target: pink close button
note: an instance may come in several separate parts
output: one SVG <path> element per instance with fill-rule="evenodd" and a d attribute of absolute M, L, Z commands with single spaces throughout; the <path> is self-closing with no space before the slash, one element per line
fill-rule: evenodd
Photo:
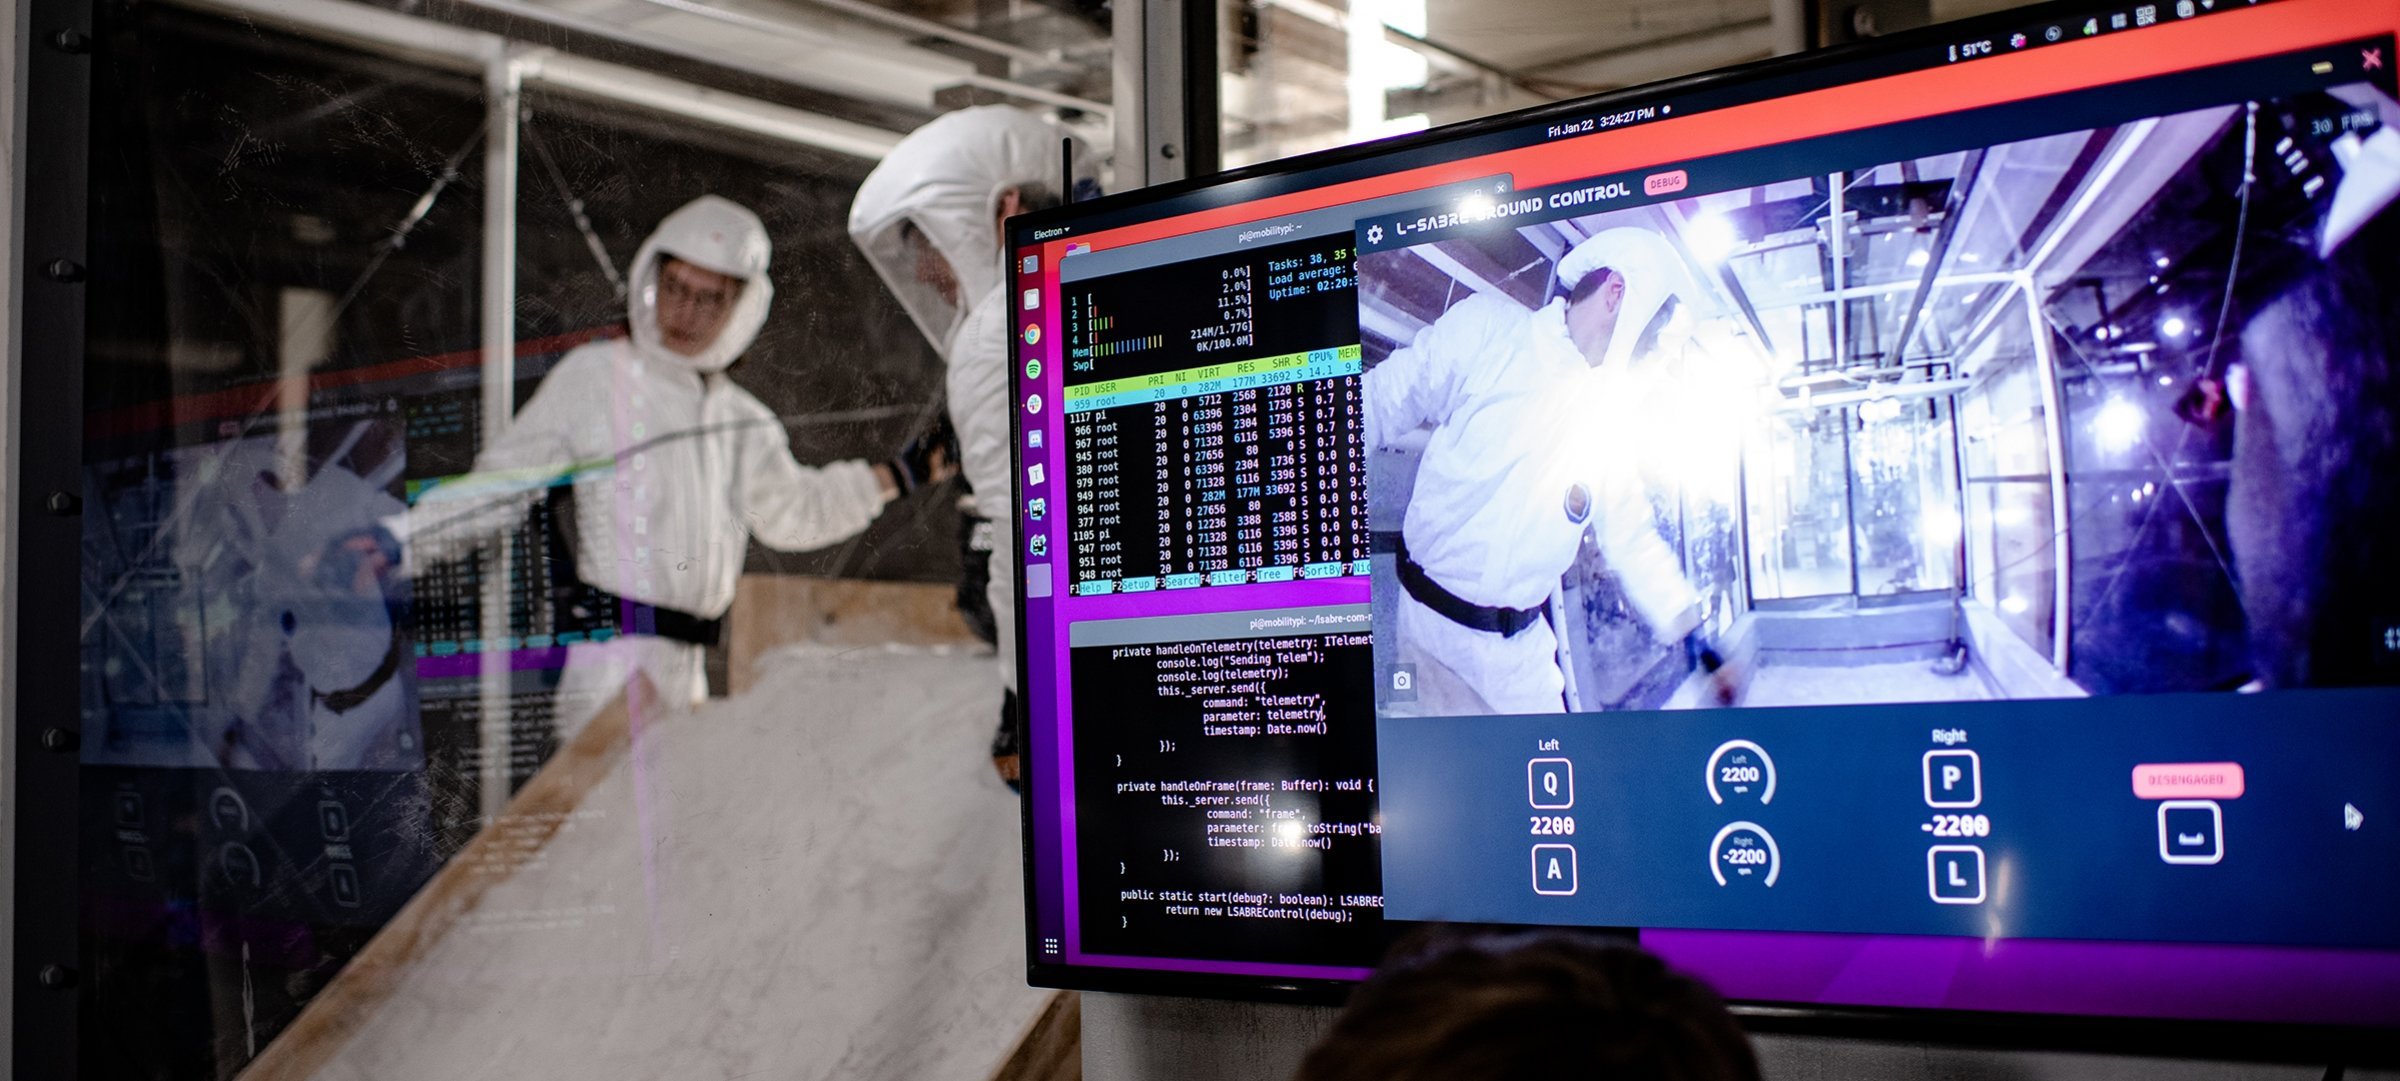
<path fill-rule="evenodd" d="M 2229 799 L 2241 797 L 2246 789 L 2243 766 L 2232 762 L 2170 763 L 2136 765 L 2131 773 L 2135 796 L 2145 799 Z"/>

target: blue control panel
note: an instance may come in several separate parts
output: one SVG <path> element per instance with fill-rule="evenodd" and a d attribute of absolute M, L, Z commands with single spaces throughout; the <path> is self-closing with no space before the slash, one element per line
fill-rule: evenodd
<path fill-rule="evenodd" d="M 1406 920 L 2379 947 L 2400 946 L 2400 691 L 2375 689 L 1948 704 L 1460 718 L 1384 718 L 1378 722 L 1386 915 Z"/>

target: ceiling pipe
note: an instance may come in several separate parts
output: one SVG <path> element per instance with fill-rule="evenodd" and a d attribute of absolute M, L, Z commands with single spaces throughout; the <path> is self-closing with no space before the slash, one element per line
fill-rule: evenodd
<path fill-rule="evenodd" d="M 820 46 L 856 48 L 799 26 L 699 3 L 694 0 L 644 0 L 644 2 L 682 13 L 762 33 L 797 40 Z M 955 77 L 960 83 L 1107 117 L 1113 115 L 1110 105 L 1004 79 L 973 73 L 963 73 Z M 1043 66 L 1055 66 L 1061 59 L 933 22 L 889 12 L 881 14 L 946 31 L 933 35 L 969 47 L 997 51 L 1013 58 L 1030 58 L 1029 62 Z M 805 0 L 812 3 L 847 12 L 851 4 L 867 10 L 881 11 L 856 0 Z"/>
<path fill-rule="evenodd" d="M 515 53 L 524 85 L 537 85 L 877 161 L 901 140 L 900 133 L 670 79 L 622 65 L 554 52 Z M 459 71 L 481 74 L 494 62 L 512 58 L 510 40 L 498 34 L 466 30 L 345 0 L 172 0 L 190 9 L 263 23 L 290 32 Z"/>

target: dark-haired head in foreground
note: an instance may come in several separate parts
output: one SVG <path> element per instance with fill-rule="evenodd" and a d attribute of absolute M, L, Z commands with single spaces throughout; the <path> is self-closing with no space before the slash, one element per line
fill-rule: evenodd
<path fill-rule="evenodd" d="M 1448 931 L 1401 948 L 1375 977 L 1360 987 L 1331 1031 L 1307 1054 L 1296 1081 L 1564 1081 L 1568 1079 L 1663 1079 L 1667 1081 L 1755 1081 L 1759 1073 L 1747 1039 L 1713 991 L 1633 946 L 1559 932 L 1478 936 Z"/>

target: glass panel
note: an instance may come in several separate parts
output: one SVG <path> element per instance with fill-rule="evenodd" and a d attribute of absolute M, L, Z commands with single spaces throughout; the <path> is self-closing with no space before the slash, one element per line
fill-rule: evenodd
<path fill-rule="evenodd" d="M 1430 4 L 1425 0 L 1229 0 L 1221 5 L 1222 157 L 1229 168 L 1763 58 L 1769 50 L 1758 10 L 1742 4 L 1588 6 L 1549 0 Z"/>
<path fill-rule="evenodd" d="M 1966 492 L 1968 595 L 1990 607 L 2005 625 L 2046 658 L 2051 651 L 2056 572 L 2055 534 L 2046 413 L 2022 294 L 2011 291 L 1996 326 L 1962 365 L 1975 383 L 1961 398 L 1962 438 Z"/>
<path fill-rule="evenodd" d="M 472 453 L 474 372 L 468 368 L 463 413 L 426 397 L 423 359 L 475 349 L 482 184 L 469 160 L 485 117 L 479 81 L 148 5 L 99 50 L 93 228 L 86 471 L 84 561 L 84 913 L 88 959 L 82 1041 L 86 1077 L 232 1077 L 388 921 L 474 828 L 472 773 L 428 768 L 450 750 L 422 716 L 411 625 L 417 600 L 401 541 L 407 484 L 452 445 Z"/>
<path fill-rule="evenodd" d="M 1022 981 L 1016 890 L 1018 821 L 985 756 L 1002 700 L 986 561 L 1015 543 L 975 515 L 1006 511 L 1006 437 L 973 445 L 995 501 L 926 473 L 913 493 L 877 473 L 970 396 L 849 235 L 845 222 L 875 153 L 996 72 L 849 26 L 856 48 L 776 83 L 671 57 L 722 24 L 669 14 L 641 54 L 580 38 L 529 78 L 517 116 L 514 346 L 512 371 L 486 365 L 485 313 L 487 99 L 483 75 L 157 5 L 117 6 L 98 29 L 83 534 L 82 1060 L 89 1078 L 455 1075 L 460 1047 L 492 1074 L 655 1072 L 639 1055 L 674 1046 L 687 1022 L 652 1006 L 662 970 L 706 980 L 756 970 L 756 942 L 793 934 L 792 905 L 822 922 L 788 986 L 835 986 L 814 964 L 883 972 L 865 952 L 914 941 L 937 959 L 887 980 L 843 978 L 841 1003 L 745 996 L 775 1033 L 718 1051 L 730 1060 L 808 1064 L 841 1040 L 894 1076 L 972 1075 L 1043 1003 Z M 978 24 L 1106 73 L 1105 23 L 1048 10 Z M 754 211 L 770 258 L 749 273 L 740 217 L 687 231 L 662 260 L 636 258 L 663 221 L 706 194 Z M 641 64 L 640 108 L 578 83 L 595 51 Z M 929 786 L 898 839 L 840 819 L 910 786 Z M 816 871 L 872 858 L 944 868 L 935 890 L 904 874 L 874 887 Z M 756 33 L 726 47 L 728 65 L 787 59 L 799 37 Z M 606 1012 L 619 1062 L 573 1060 L 596 1045 L 575 1011 Z M 755 793 L 812 791 L 814 811 L 756 814 Z M 719 908 L 723 883 L 744 879 L 773 903 Z M 873 1023 L 924 1010 L 959 1022 L 930 1040 L 919 1025 Z M 509 436 L 487 440 L 487 399 L 514 405 Z M 1059 141 L 1042 130 L 1043 183 L 1054 179 Z M 1002 402 L 957 425 L 1006 425 Z M 1054 95 L 1094 89 L 1051 71 Z"/>
<path fill-rule="evenodd" d="M 1850 594 L 1852 586 L 1846 429 L 1853 420 L 1845 408 L 1774 413 L 1767 418 L 1757 439 L 1762 445 L 1749 458 L 1750 541 L 1753 593 L 1762 600 Z"/>
<path fill-rule="evenodd" d="M 1859 591 L 1862 596 L 1951 589 L 1956 585 L 1960 524 L 1952 449 L 1954 410 L 1946 399 L 1869 401 L 1856 409 L 1862 421 L 1851 442 Z"/>
<path fill-rule="evenodd" d="M 2243 514 L 2234 495 L 2238 437 L 2232 425 L 2209 423 L 2204 402 L 2223 385 L 2209 376 L 2244 354 L 2239 337 L 2252 296 L 2265 297 L 2278 268 L 2245 252 L 2237 297 L 2231 225 L 2240 215 L 2245 126 L 2224 110 L 2169 117 L 2161 126 L 2178 137 L 2153 155 L 2185 154 L 2181 168 L 2129 203 L 2120 230 L 2085 258 L 2072 281 L 2048 293 L 2044 308 L 2058 346 L 2074 572 L 2071 677 L 2099 694 L 2233 688 L 2279 666 L 2262 653 L 2291 655 L 2256 628 L 2242 604 L 2241 585 L 2273 580 L 2260 570 L 2239 574 L 2237 529 L 2271 519 L 2264 533 L 2282 537 L 2307 529 L 2318 510 Z M 2249 207 L 2252 230 L 2286 215 L 2305 221 L 2313 212 L 2302 198 L 2261 188 Z M 2346 397 L 2340 381 L 2312 373 L 2299 395 L 2312 403 Z M 2342 432 L 2327 419 L 2307 437 L 2311 446 L 2338 446 Z M 2221 310 L 2231 316 L 2221 339 L 2215 321 Z"/>

